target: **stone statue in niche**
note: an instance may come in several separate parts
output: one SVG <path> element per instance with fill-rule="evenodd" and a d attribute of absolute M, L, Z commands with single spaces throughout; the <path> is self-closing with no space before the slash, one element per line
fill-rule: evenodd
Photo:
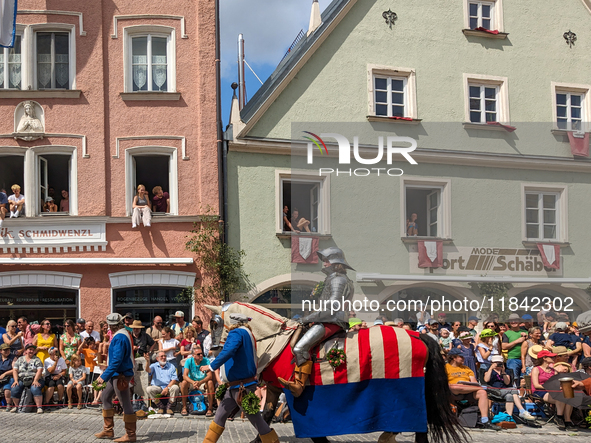
<path fill-rule="evenodd" d="M 15 139 L 21 139 L 26 141 L 30 141 L 42 138 L 44 137 L 44 114 L 43 109 L 37 102 L 31 101 L 25 101 L 20 103 L 15 110 L 15 131 L 14 135 Z"/>

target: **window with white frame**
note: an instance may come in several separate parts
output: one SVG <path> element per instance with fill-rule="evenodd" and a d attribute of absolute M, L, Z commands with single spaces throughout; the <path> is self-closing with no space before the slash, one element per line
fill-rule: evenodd
<path fill-rule="evenodd" d="M 126 67 L 125 92 L 176 92 L 175 67 L 174 28 L 155 26 L 133 26 L 124 29 L 126 37 L 125 51 Z"/>
<path fill-rule="evenodd" d="M 0 89 L 21 89 L 22 81 L 22 49 L 21 45 L 22 41 L 22 36 L 18 34 L 15 35 L 14 46 L 11 48 L 0 48 Z"/>
<path fill-rule="evenodd" d="M 71 213 L 72 193 L 70 185 L 72 174 L 72 154 L 68 153 L 50 153 L 48 154 L 40 152 L 37 156 L 37 186 L 38 204 L 35 209 L 37 214 L 45 216 L 52 215 L 67 215 Z M 56 206 L 56 212 L 52 212 L 48 203 L 49 197 Z M 62 205 L 62 199 L 67 198 L 67 205 Z"/>
<path fill-rule="evenodd" d="M 560 233 L 560 207 L 559 203 L 561 195 L 559 192 L 543 191 L 525 191 L 525 228 L 526 238 L 530 240 L 560 240 L 559 231 Z"/>
<path fill-rule="evenodd" d="M 497 77 L 472 74 L 464 74 L 465 88 L 466 100 L 465 98 L 466 121 L 474 124 L 501 123 L 505 124 L 510 123 L 509 115 L 507 78 L 503 77 Z"/>
<path fill-rule="evenodd" d="M 396 118 L 404 118 L 417 119 L 416 92 L 415 70 L 407 68 L 396 68 L 387 66 L 375 65 L 368 65 L 369 103 L 369 115 L 374 116 Z"/>
<path fill-rule="evenodd" d="M 402 200 L 404 207 L 402 213 L 404 216 L 403 221 L 403 236 L 410 237 L 418 236 L 425 237 L 433 237 L 448 238 L 451 236 L 450 225 L 450 186 L 449 181 L 436 181 L 424 179 L 405 179 L 403 189 L 403 196 Z"/>
<path fill-rule="evenodd" d="M 559 129 L 574 130 L 579 130 L 582 128 L 583 114 L 584 109 L 583 105 L 585 94 L 578 92 L 556 91 L 556 121 Z"/>
<path fill-rule="evenodd" d="M 464 0 L 464 28 L 472 30 L 486 30 L 503 32 L 503 21 L 502 0 L 490 0 L 486 1 L 472 0 Z"/>
<path fill-rule="evenodd" d="M 36 63 L 36 83 L 37 89 L 70 89 L 70 34 L 67 32 L 43 32 L 39 31 L 35 33 Z"/>
<path fill-rule="evenodd" d="M 329 176 L 318 177 L 314 174 L 291 174 L 287 172 L 278 172 L 277 181 L 278 222 L 277 233 L 295 231 L 324 234 L 330 233 L 329 207 Z"/>

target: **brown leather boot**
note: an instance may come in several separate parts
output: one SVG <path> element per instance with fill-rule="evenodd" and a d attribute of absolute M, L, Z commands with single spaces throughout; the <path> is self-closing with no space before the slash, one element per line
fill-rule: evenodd
<path fill-rule="evenodd" d="M 305 386 L 307 380 L 312 371 L 312 367 L 313 365 L 311 361 L 308 361 L 301 366 L 296 366 L 295 370 L 294 381 L 292 382 L 286 380 L 278 376 L 278 381 L 285 387 L 290 390 L 294 397 L 299 397 L 302 393 Z"/>
<path fill-rule="evenodd" d="M 277 434 L 274 429 L 270 429 L 272 430 L 268 433 L 264 435 L 260 435 L 260 440 L 261 438 L 262 443 L 279 443 L 279 438 Z"/>
<path fill-rule="evenodd" d="M 94 434 L 96 438 L 101 439 L 110 439 L 114 438 L 114 409 L 108 409 L 102 411 L 104 422 L 104 427 L 102 432 Z"/>
<path fill-rule="evenodd" d="M 223 432 L 225 428 L 218 425 L 214 422 L 212 421 L 205 437 L 203 441 L 203 443 L 216 443 L 220 437 Z"/>
<path fill-rule="evenodd" d="M 136 442 L 136 434 L 137 416 L 134 414 L 124 414 L 123 417 L 126 433 L 125 435 L 118 439 L 115 439 L 114 442 Z"/>

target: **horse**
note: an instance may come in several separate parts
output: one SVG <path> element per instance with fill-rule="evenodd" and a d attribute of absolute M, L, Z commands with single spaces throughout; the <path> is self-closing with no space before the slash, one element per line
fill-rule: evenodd
<path fill-rule="evenodd" d="M 258 374 L 267 384 L 267 394 L 263 417 L 270 424 L 281 393 L 285 392 L 296 436 L 312 438 L 315 443 L 328 443 L 328 436 L 382 431 L 378 443 L 394 443 L 398 432 L 416 432 L 415 443 L 428 443 L 430 435 L 432 443 L 466 443 L 468 438 L 452 410 L 449 400 L 451 394 L 447 380 L 445 365 L 437 342 L 427 336 L 395 327 L 381 325 L 350 332 L 343 332 L 329 338 L 313 349 L 313 370 L 303 394 L 296 399 L 278 383 L 277 377 L 291 379 L 295 366 L 292 350 L 302 330 L 301 325 L 260 306 L 241 302 L 229 302 L 220 307 L 205 305 L 216 315 L 217 327 L 212 330 L 212 348 L 218 347 L 225 342 L 228 331 L 227 318 L 232 313 L 241 313 L 253 318 L 249 325 L 257 342 Z M 327 360 L 332 349 L 343 350 L 345 362 L 336 367 Z M 257 437 L 252 443 L 260 441 Z"/>

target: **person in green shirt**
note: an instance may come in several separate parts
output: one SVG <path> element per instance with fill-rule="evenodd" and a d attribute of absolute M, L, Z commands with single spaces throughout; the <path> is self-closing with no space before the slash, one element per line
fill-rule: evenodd
<path fill-rule="evenodd" d="M 504 333 L 502 343 L 502 349 L 508 351 L 508 358 L 506 364 L 507 370 L 512 370 L 514 374 L 514 379 L 518 387 L 519 385 L 519 380 L 521 376 L 522 365 L 521 356 L 521 345 L 527 338 L 527 333 L 520 330 L 520 323 L 522 320 L 518 314 L 513 313 L 509 317 L 508 322 L 511 328 Z"/>

